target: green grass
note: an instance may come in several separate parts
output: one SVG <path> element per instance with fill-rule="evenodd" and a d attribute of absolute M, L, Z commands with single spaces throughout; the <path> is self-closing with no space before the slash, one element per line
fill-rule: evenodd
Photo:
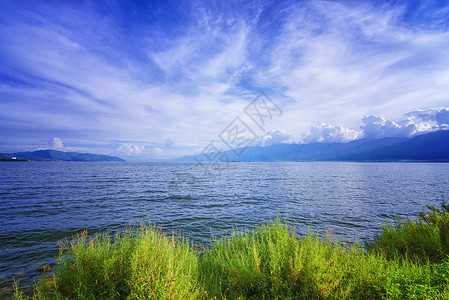
<path fill-rule="evenodd" d="M 374 241 L 366 246 L 371 251 L 385 254 L 386 257 L 393 258 L 398 256 L 407 257 L 416 260 L 438 262 L 447 258 L 449 254 L 449 206 L 443 202 L 441 209 L 432 206 L 428 206 L 429 212 L 420 212 L 418 220 L 410 220 L 402 221 L 399 217 L 395 225 L 388 224 L 383 227 L 383 231 L 375 237 Z"/>
<path fill-rule="evenodd" d="M 36 286 L 34 298 L 42 299 L 176 299 L 197 298 L 201 291 L 201 286 L 195 278 L 199 278 L 198 257 L 195 252 L 185 240 L 165 236 L 161 231 L 154 227 L 142 226 L 138 229 L 130 229 L 115 236 L 113 241 L 107 234 L 99 235 L 89 238 L 85 233 L 76 237 L 69 243 L 60 245 L 60 255 L 54 278 L 40 281 Z"/>
<path fill-rule="evenodd" d="M 152 226 L 126 230 L 112 239 L 106 234 L 90 238 L 83 234 L 76 237 L 70 242 L 62 245 L 58 264 L 53 278 L 41 280 L 35 287 L 34 299 L 244 299 L 449 299 L 448 221 L 448 207 L 443 204 L 441 211 L 431 206 L 429 212 L 421 215 L 419 220 L 398 221 L 395 225 L 386 225 L 381 233 L 366 248 L 359 245 L 344 245 L 329 237 L 321 238 L 311 233 L 299 238 L 288 224 L 277 219 L 261 226 L 251 232 L 235 232 L 231 236 L 214 240 L 213 246 L 199 253 L 184 239 L 166 235 Z M 24 299 L 17 287 L 15 299 Z"/>
<path fill-rule="evenodd" d="M 449 297 L 446 278 L 449 272 L 448 264 L 436 267 L 430 264 L 421 264 L 405 259 L 389 260 L 381 254 L 367 252 L 358 245 L 343 246 L 329 238 L 322 239 L 310 234 L 298 240 L 285 224 L 275 221 L 261 227 L 252 234 L 237 234 L 228 239 L 217 240 L 211 251 L 206 253 L 200 262 L 203 286 L 211 298 L 246 299 L 360 299 L 399 298 L 432 299 Z"/>

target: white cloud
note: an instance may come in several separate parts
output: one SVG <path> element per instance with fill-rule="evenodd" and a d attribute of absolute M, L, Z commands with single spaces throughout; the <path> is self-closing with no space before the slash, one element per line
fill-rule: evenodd
<path fill-rule="evenodd" d="M 365 137 L 370 138 L 399 137 L 410 137 L 419 134 L 440 130 L 444 130 L 449 129 L 449 109 L 445 108 L 432 108 L 434 109 L 418 110 L 407 113 L 399 121 L 388 120 L 380 115 L 375 115 L 365 116 L 362 120 L 364 124 L 361 128 Z"/>
<path fill-rule="evenodd" d="M 115 151 L 116 155 L 131 156 L 142 156 L 157 157 L 162 155 L 163 154 L 163 150 L 161 148 L 157 147 L 149 147 L 147 148 L 144 146 L 135 145 L 135 144 L 124 143 L 119 146 Z"/>
<path fill-rule="evenodd" d="M 163 154 L 164 152 L 161 148 L 157 147 L 152 147 L 148 149 L 147 150 L 149 154 L 149 155 L 154 156 L 159 156 Z"/>
<path fill-rule="evenodd" d="M 434 109 L 430 109 L 424 110 L 420 109 L 406 114 L 403 116 L 419 120 L 420 121 L 424 121 L 433 123 L 436 125 L 449 125 L 449 108 L 432 108 Z"/>
<path fill-rule="evenodd" d="M 301 143 L 331 143 L 335 142 L 338 143 L 342 143 L 354 140 L 360 137 L 360 132 L 341 126 L 335 126 L 321 122 L 319 125 L 311 127 L 309 132 L 302 134 L 301 139 Z"/>
<path fill-rule="evenodd" d="M 287 133 L 286 130 L 270 130 L 265 133 L 260 139 L 258 145 L 266 147 L 278 144 L 285 143 L 292 143 L 292 136 Z"/>
<path fill-rule="evenodd" d="M 439 130 L 449 130 L 449 108 L 433 108 L 431 109 L 420 109 L 405 114 L 397 120 L 393 120 L 387 119 L 381 115 L 365 115 L 362 119 L 363 125 L 359 127 L 361 131 L 351 129 L 340 126 L 334 126 L 322 122 L 320 125 L 311 127 L 309 133 L 303 133 L 300 139 L 301 143 L 328 142 L 346 142 L 363 137 L 377 139 L 389 137 L 410 137 Z"/>
<path fill-rule="evenodd" d="M 116 149 L 116 153 L 120 155 L 130 156 L 133 155 L 140 155 L 144 152 L 145 148 L 144 146 L 140 146 L 126 143 L 121 145 Z"/>
<path fill-rule="evenodd" d="M 55 137 L 48 141 L 48 149 L 56 150 L 60 150 L 60 151 L 64 149 L 64 147 L 63 143 L 61 139 L 57 137 Z"/>
<path fill-rule="evenodd" d="M 81 149 L 75 148 L 68 146 L 64 145 L 62 139 L 58 137 L 53 137 L 55 138 L 49 139 L 46 146 L 41 145 L 37 147 L 33 146 L 31 146 L 29 150 L 31 151 L 40 150 L 49 150 L 68 151 L 80 151 Z M 82 149 L 84 150 L 86 150 L 87 149 Z"/>
<path fill-rule="evenodd" d="M 364 124 L 361 128 L 366 138 L 373 138 L 396 137 L 408 137 L 412 135 L 416 132 L 416 126 L 412 120 L 404 120 L 399 124 L 395 122 L 390 120 L 386 120 L 383 116 L 379 115 L 372 115 L 368 116 L 364 116 L 362 120 Z"/>

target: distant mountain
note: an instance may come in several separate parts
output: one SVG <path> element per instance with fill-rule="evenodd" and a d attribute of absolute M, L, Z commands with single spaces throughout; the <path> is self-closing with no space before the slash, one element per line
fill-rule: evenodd
<path fill-rule="evenodd" d="M 239 157 L 234 151 L 225 151 L 229 161 L 449 161 L 449 131 L 439 131 L 410 138 L 393 138 L 371 139 L 362 139 L 345 143 L 323 143 L 301 144 L 280 144 L 267 147 L 251 147 L 244 149 Z M 175 160 L 178 161 L 196 161 L 194 157 L 204 161 L 204 157 L 198 156 L 186 156 Z"/>
<path fill-rule="evenodd" d="M 36 151 L 28 152 L 6 153 L 6 156 L 14 157 L 31 160 L 37 160 L 41 161 L 46 160 L 74 161 L 125 161 L 118 157 L 103 155 L 93 154 L 87 153 L 69 152 L 65 152 L 54 150 L 38 150 Z"/>
<path fill-rule="evenodd" d="M 449 161 L 449 131 L 438 131 L 418 136 L 417 136 L 394 146 L 383 147 L 377 151 L 369 151 L 359 154 L 357 158 L 359 160 L 382 160 L 395 161 L 400 160 L 423 161 Z"/>

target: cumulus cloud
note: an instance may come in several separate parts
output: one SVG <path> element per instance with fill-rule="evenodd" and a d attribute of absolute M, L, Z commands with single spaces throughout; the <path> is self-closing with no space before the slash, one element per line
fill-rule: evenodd
<path fill-rule="evenodd" d="M 366 138 L 373 138 L 396 137 L 408 137 L 412 135 L 416 132 L 417 127 L 411 119 L 403 120 L 399 124 L 391 120 L 386 120 L 383 116 L 379 115 L 370 115 L 368 116 L 364 116 L 362 120 L 364 124 L 361 127 Z"/>
<path fill-rule="evenodd" d="M 79 151 L 80 149 L 73 148 L 69 146 L 64 145 L 64 144 L 61 138 L 57 137 L 53 137 L 52 139 L 48 140 L 47 145 L 40 145 L 33 149 L 36 150 L 49 150 L 68 151 Z"/>
<path fill-rule="evenodd" d="M 304 133 L 301 138 L 301 143 L 330 143 L 335 142 L 339 143 L 351 141 L 356 139 L 360 137 L 360 133 L 358 131 L 340 126 L 335 126 L 321 122 L 319 125 L 311 127 L 309 133 Z"/>
<path fill-rule="evenodd" d="M 362 119 L 363 124 L 360 128 L 360 131 L 340 126 L 334 126 L 323 122 L 316 126 L 311 126 L 309 133 L 303 133 L 299 142 L 305 143 L 328 142 L 346 142 L 357 139 L 362 137 L 376 139 L 391 137 L 410 137 L 439 130 L 449 130 L 449 108 L 433 108 L 424 110 L 420 109 L 405 114 L 397 120 L 390 120 L 381 115 L 365 115 Z"/>
<path fill-rule="evenodd" d="M 48 148 L 46 149 L 59 150 L 63 150 L 64 148 L 64 147 L 63 143 L 61 139 L 57 137 L 55 137 L 48 141 Z"/>
<path fill-rule="evenodd" d="M 163 150 L 157 147 L 153 147 L 145 148 L 145 146 L 141 146 L 133 144 L 125 143 L 119 146 L 115 151 L 116 154 L 126 156 L 158 156 L 162 154 Z"/>
<path fill-rule="evenodd" d="M 138 155 L 142 154 L 144 150 L 144 146 L 140 146 L 131 144 L 122 144 L 116 149 L 116 153 L 119 154 L 128 156 L 133 155 Z"/>
<path fill-rule="evenodd" d="M 287 130 L 270 130 L 265 133 L 260 139 L 258 145 L 261 146 L 266 147 L 271 146 L 276 144 L 287 143 L 292 143 L 292 137 L 285 131 Z"/>
<path fill-rule="evenodd" d="M 364 124 L 361 127 L 364 137 L 369 138 L 400 137 L 409 137 L 420 134 L 440 130 L 445 130 L 449 129 L 449 109 L 445 108 L 432 108 L 434 109 L 420 110 L 413 111 L 404 115 L 403 118 L 398 121 L 389 120 L 380 115 L 373 115 L 365 116 L 362 120 Z"/>
<path fill-rule="evenodd" d="M 421 121 L 421 122 L 426 121 L 424 122 L 434 123 L 434 125 L 442 126 L 447 125 L 449 125 L 449 108 L 434 108 L 425 110 L 420 109 L 406 114 L 403 116 L 410 118 Z"/>

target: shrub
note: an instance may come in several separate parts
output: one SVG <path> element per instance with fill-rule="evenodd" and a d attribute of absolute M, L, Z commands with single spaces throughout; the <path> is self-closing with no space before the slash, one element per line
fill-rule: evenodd
<path fill-rule="evenodd" d="M 113 241 L 108 234 L 99 235 L 89 238 L 85 232 L 73 239 L 70 243 L 62 244 L 54 281 L 41 280 L 36 287 L 35 297 L 40 298 L 125 299 L 176 299 L 195 298 L 199 293 L 199 288 L 197 283 L 198 271 L 198 258 L 187 242 L 180 239 L 168 238 L 159 230 L 153 227 L 142 226 L 139 230 L 129 230 L 115 235 Z"/>
<path fill-rule="evenodd" d="M 210 298 L 246 299 L 376 299 L 384 297 L 391 298 L 425 298 L 431 294 L 433 298 L 449 294 L 443 289 L 448 283 L 432 282 L 432 269 L 430 265 L 420 265 L 407 259 L 393 261 L 378 253 L 368 253 L 357 244 L 349 247 L 344 246 L 328 237 L 323 240 L 310 233 L 299 240 L 287 226 L 277 220 L 261 227 L 252 233 L 234 233 L 232 237 L 216 240 L 211 250 L 205 254 L 200 262 L 202 282 Z"/>
<path fill-rule="evenodd" d="M 428 206 L 429 212 L 421 212 L 419 220 L 407 220 L 403 221 L 398 217 L 396 224 L 392 225 L 388 224 L 384 226 L 382 232 L 376 236 L 373 242 L 367 244 L 367 250 L 385 254 L 388 258 L 392 259 L 398 256 L 411 258 L 416 260 L 438 262 L 446 258 L 449 253 L 449 207 L 443 202 L 441 211 L 433 206 Z"/>

